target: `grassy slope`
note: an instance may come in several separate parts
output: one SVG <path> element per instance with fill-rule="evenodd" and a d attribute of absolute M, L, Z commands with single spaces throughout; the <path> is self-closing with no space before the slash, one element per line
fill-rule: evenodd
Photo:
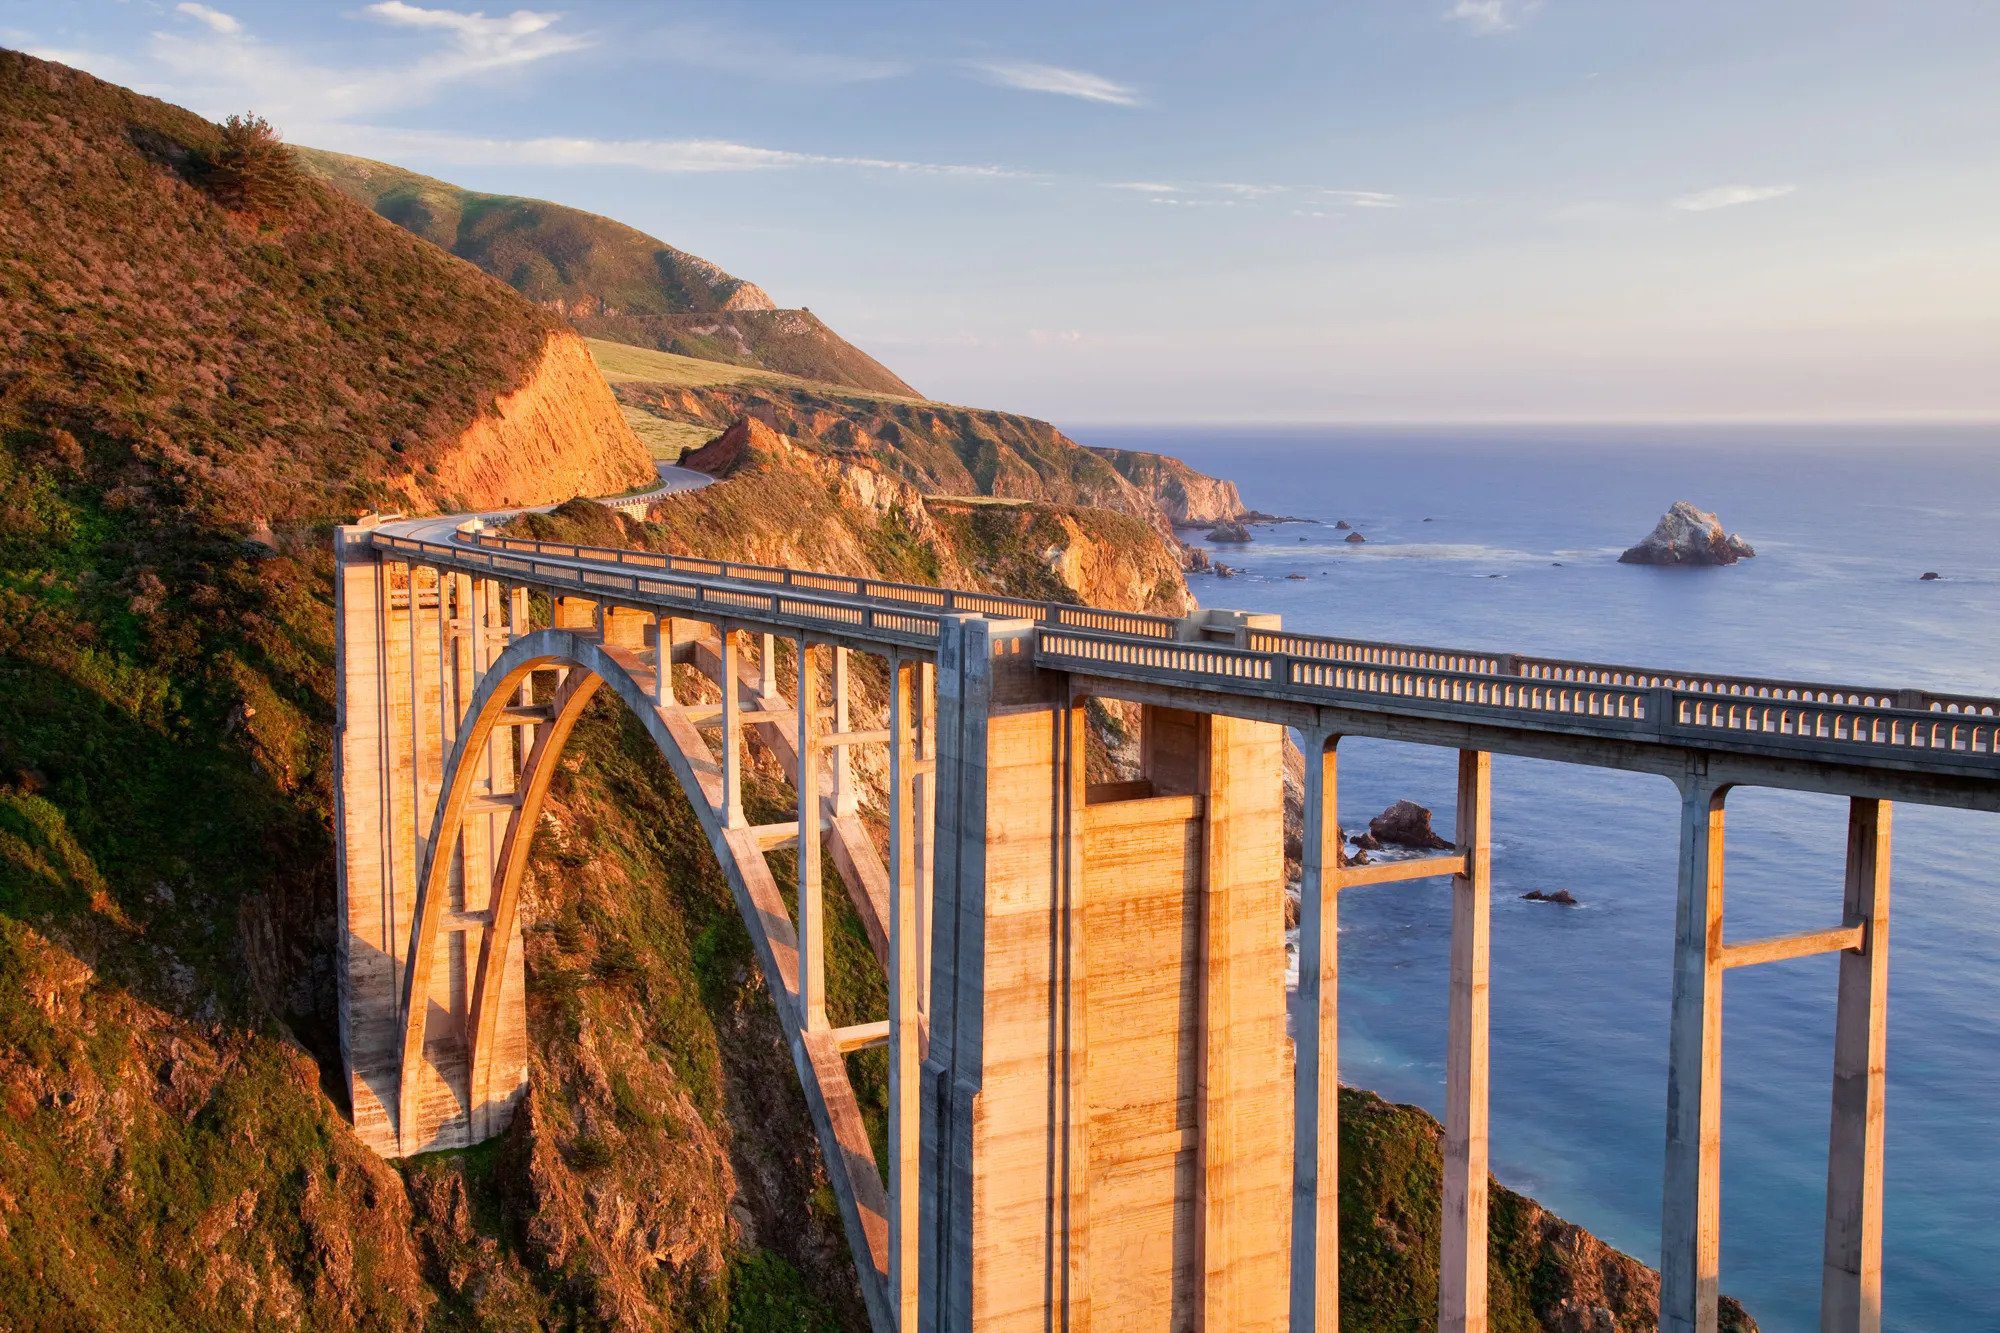
<path fill-rule="evenodd" d="M 806 310 L 774 310 L 763 291 L 708 262 L 608 218 L 541 200 L 476 192 L 380 162 L 319 150 L 295 149 L 307 170 L 375 211 L 513 286 L 534 301 L 560 311 L 583 331 L 718 361 L 790 372 L 814 379 L 912 396 L 915 391 L 878 362 L 848 343 Z"/>
<path fill-rule="evenodd" d="M 497 284 L 469 280 L 451 261 L 322 189 L 307 189 L 282 218 L 252 218 L 218 208 L 204 189 L 205 158 L 218 144 L 215 127 L 183 111 L 10 52 L 0 55 L 0 311 L 0 420 L 62 428 L 77 439 L 91 474 L 106 479 L 129 470 L 128 506 L 300 519 L 373 503 L 384 494 L 380 480 L 404 471 L 417 474 L 499 395 L 524 380 L 554 325 Z M 402 299 L 409 290 L 431 293 L 423 303 Z"/>

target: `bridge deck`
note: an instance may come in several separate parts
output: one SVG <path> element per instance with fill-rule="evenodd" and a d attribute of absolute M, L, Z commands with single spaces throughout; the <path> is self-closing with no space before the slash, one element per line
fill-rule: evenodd
<path fill-rule="evenodd" d="M 2000 699 L 1906 689 L 1638 667 L 1529 655 L 1302 634 L 855 577 L 665 554 L 467 533 L 448 543 L 377 532 L 372 541 L 382 553 L 667 615 L 678 611 L 775 633 L 810 631 L 864 650 L 932 653 L 944 617 L 972 614 L 1034 622 L 1036 663 L 1116 692 L 1168 691 L 1180 705 L 1307 725 L 1321 708 L 1353 715 L 1361 732 L 1441 740 L 1449 728 L 1477 728 L 1485 749 L 1669 774 L 1683 770 L 1690 754 L 1731 756 L 1759 765 L 1805 764 L 1841 777 L 1841 791 L 2000 810 Z M 1825 785 L 1790 781 L 1772 768 L 1773 785 Z"/>

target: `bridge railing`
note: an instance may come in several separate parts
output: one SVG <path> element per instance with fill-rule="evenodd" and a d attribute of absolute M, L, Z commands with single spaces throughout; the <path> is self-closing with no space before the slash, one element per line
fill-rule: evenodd
<path fill-rule="evenodd" d="M 484 548 L 531 552 L 548 556 L 652 568 L 704 578 L 766 583 L 870 600 L 902 602 L 943 613 L 960 612 L 1031 620 L 1041 624 L 1068 626 L 1151 639 L 1174 640 L 1181 622 L 1175 617 L 1035 600 L 982 592 L 629 549 L 532 540 L 482 532 L 465 534 L 465 542 Z"/>
<path fill-rule="evenodd" d="M 1298 657 L 1399 667 L 1482 672 L 1525 679 L 1643 689 L 1662 689 L 1871 708 L 1893 708 L 2000 715 L 2000 700 L 1967 695 L 1941 694 L 1918 690 L 1823 683 L 1748 675 L 1665 670 L 1513 653 L 1499 653 L 1254 629 L 1247 638 L 1250 649 Z"/>
<path fill-rule="evenodd" d="M 375 547 L 386 555 L 421 563 L 485 572 L 555 591 L 571 589 L 584 596 L 623 596 L 666 611 L 685 610 L 713 619 L 737 618 L 827 629 L 847 629 L 867 639 L 926 649 L 936 644 L 941 617 L 921 611 L 777 587 L 768 591 L 718 583 L 661 569 L 620 572 L 577 565 L 540 556 L 378 533 L 371 538 Z"/>
<path fill-rule="evenodd" d="M 1381 704 L 1462 720 L 1498 710 L 1511 722 L 1549 729 L 1707 746 L 1727 737 L 1734 744 L 1872 755 L 1947 756 L 1986 771 L 2000 756 L 2000 700 L 1980 696 L 1792 681 L 1750 676 L 1662 671 L 1599 663 L 1250 629 L 1244 648 L 1180 641 L 1178 619 L 849 576 L 650 552 L 468 533 L 464 542 L 442 543 L 377 533 L 372 540 L 386 552 L 598 595 L 624 593 L 666 609 L 830 628 L 915 647 L 931 647 L 946 613 L 967 612 L 1031 620 L 1037 624 L 1037 661 L 1054 668 L 1315 701 Z"/>
<path fill-rule="evenodd" d="M 1063 629 L 1037 630 L 1036 662 L 1050 668 L 1179 686 L 1231 690 L 1255 682 L 1261 694 L 1298 700 L 1379 708 L 1390 699 L 1403 711 L 1463 719 L 1468 709 L 1506 711 L 1515 724 L 1708 746 L 1720 741 L 1860 755 L 1948 755 L 1953 761 L 2000 771 L 2000 714 L 1991 701 L 1968 696 L 1935 696 L 1937 707 L 1897 707 L 1898 691 L 1872 692 L 1884 704 L 1702 689 L 1719 678 L 1622 671 L 1626 679 L 1614 682 L 1496 673 L 1472 654 L 1470 670 L 1323 656 L 1186 644 L 1147 643 Z M 1306 637 L 1257 633 L 1251 642 L 1300 641 Z M 1424 661 L 1458 656 L 1419 650 L 1411 656 Z"/>

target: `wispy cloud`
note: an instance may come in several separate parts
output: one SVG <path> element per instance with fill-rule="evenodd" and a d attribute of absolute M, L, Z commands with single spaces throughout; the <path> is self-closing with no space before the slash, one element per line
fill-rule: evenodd
<path fill-rule="evenodd" d="M 1534 15 L 1541 8 L 1541 0 L 1455 0 L 1454 5 L 1444 14 L 1447 19 L 1464 25 L 1468 30 L 1481 35 L 1490 35 L 1512 30 Z"/>
<path fill-rule="evenodd" d="M 566 167 L 618 167 L 663 173 L 730 173 L 802 168 L 841 168 L 904 174 L 999 179 L 1027 179 L 1032 174 L 992 165 L 946 163 L 795 151 L 714 139 L 613 139 L 578 137 L 499 138 L 437 131 L 349 124 L 323 127 L 315 137 L 323 145 L 371 155 L 449 165 L 525 164 Z"/>
<path fill-rule="evenodd" d="M 1106 188 L 1142 194 L 1150 203 L 1186 207 L 1210 207 L 1267 202 L 1285 202 L 1297 216 L 1336 217 L 1345 209 L 1393 209 L 1405 206 L 1404 196 L 1382 191 L 1269 183 L 1223 182 L 1167 182 L 1135 180 L 1104 182 Z"/>
<path fill-rule="evenodd" d="M 710 22 L 677 22 L 655 30 L 643 39 L 643 50 L 682 65 L 787 84 L 839 85 L 878 81 L 905 75 L 916 66 L 906 60 L 798 47 L 774 32 L 740 30 Z"/>
<path fill-rule="evenodd" d="M 1732 185 L 1716 187 L 1679 196 L 1670 201 L 1672 207 L 1681 211 L 1702 212 L 1734 207 L 1779 198 L 1793 193 L 1796 187 L 1791 184 L 1762 186 Z"/>
<path fill-rule="evenodd" d="M 1144 101 L 1136 89 L 1090 72 L 1041 63 L 1007 60 L 972 60 L 966 65 L 991 83 L 1026 91 L 1038 92 L 1127 107 L 1142 106 Z"/>
<path fill-rule="evenodd" d="M 206 5 L 190 1 L 176 5 L 176 12 L 194 19 L 220 34 L 235 34 L 242 30 L 241 22 L 231 15 Z"/>
<path fill-rule="evenodd" d="M 483 13 L 419 7 L 399 0 L 380 0 L 361 11 L 368 17 L 387 24 L 442 32 L 450 36 L 450 53 L 433 63 L 458 77 L 478 71 L 520 65 L 581 49 L 591 44 L 584 37 L 555 30 L 561 15 L 523 9 L 494 18 Z"/>
<path fill-rule="evenodd" d="M 174 13 L 193 24 L 152 32 L 147 50 L 156 75 L 143 83 L 211 114 L 251 106 L 281 123 L 360 116 L 429 103 L 453 85 L 504 70 L 514 70 L 591 45 L 589 37 L 559 29 L 560 15 L 522 9 L 501 16 L 418 6 L 399 0 L 381 0 L 353 16 L 410 31 L 429 47 L 400 62 L 375 62 L 363 67 L 326 66 L 286 48 L 262 41 L 235 16 L 199 3 L 181 3 Z"/>

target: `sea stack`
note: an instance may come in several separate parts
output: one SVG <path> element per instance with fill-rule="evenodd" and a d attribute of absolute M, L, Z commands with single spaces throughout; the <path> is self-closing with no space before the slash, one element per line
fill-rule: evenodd
<path fill-rule="evenodd" d="M 1230 543 L 1235 544 L 1251 542 L 1251 535 L 1243 523 L 1233 520 L 1225 520 L 1218 523 L 1207 532 L 1206 539 L 1214 543 Z"/>
<path fill-rule="evenodd" d="M 1688 501 L 1676 501 L 1642 542 L 1626 550 L 1619 558 L 1621 563 L 1673 566 L 1711 566 L 1735 564 L 1739 559 L 1754 557 L 1755 551 L 1741 536 L 1726 533 L 1716 514 L 1701 510 Z"/>

